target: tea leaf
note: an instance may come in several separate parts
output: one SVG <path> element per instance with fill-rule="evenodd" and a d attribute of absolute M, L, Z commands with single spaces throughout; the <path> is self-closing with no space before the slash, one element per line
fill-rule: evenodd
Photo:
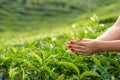
<path fill-rule="evenodd" d="M 26 79 L 25 78 L 25 72 L 23 68 L 22 69 L 22 80 Z"/>
<path fill-rule="evenodd" d="M 63 74 L 59 76 L 57 80 L 63 80 L 64 78 L 64 74 Z"/>
<path fill-rule="evenodd" d="M 45 66 L 44 69 L 45 70 L 52 76 L 56 75 L 55 74 L 48 66 Z"/>
<path fill-rule="evenodd" d="M 95 62 L 96 65 L 101 65 L 100 61 L 94 56 L 92 57 L 94 62 Z"/>
<path fill-rule="evenodd" d="M 30 53 L 32 56 L 38 60 L 40 64 L 42 64 L 42 60 L 39 55 L 38 55 L 34 53 Z"/>
<path fill-rule="evenodd" d="M 15 74 L 15 70 L 16 69 L 13 68 L 9 69 L 9 75 L 11 79 L 14 79 Z"/>
<path fill-rule="evenodd" d="M 85 78 L 85 77 L 90 76 L 94 76 L 99 77 L 101 76 L 94 71 L 85 71 L 87 72 L 83 72 L 80 76 L 80 80 L 86 79 Z"/>
<path fill-rule="evenodd" d="M 111 80 L 111 76 L 104 67 L 99 65 L 98 67 L 97 65 L 97 68 L 101 73 L 104 77 L 104 79 L 106 79 Z"/>
<path fill-rule="evenodd" d="M 67 67 L 73 68 L 78 74 L 78 77 L 80 75 L 79 68 L 78 70 L 77 66 L 72 63 L 68 62 L 61 62 L 63 61 L 60 62 L 58 63 Z"/>

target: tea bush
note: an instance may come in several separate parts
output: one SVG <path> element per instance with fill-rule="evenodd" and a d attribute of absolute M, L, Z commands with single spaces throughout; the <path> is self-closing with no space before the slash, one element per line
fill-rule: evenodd
<path fill-rule="evenodd" d="M 60 35 L 44 37 L 40 39 L 36 40 L 32 41 L 34 42 L 20 44 L 12 45 L 5 46 L 5 47 L 0 49 L 0 79 L 5 80 L 5 79 L 14 80 L 119 80 L 120 78 L 120 72 L 119 74 L 120 68 L 120 55 L 116 52 L 99 52 L 93 55 L 94 56 L 89 56 L 77 55 L 66 49 L 66 45 L 69 40 L 83 38 L 83 37 L 90 38 L 95 38 L 99 35 L 106 29 L 104 24 L 99 23 L 100 20 L 99 19 L 96 15 L 93 15 L 89 20 L 84 23 L 86 24 L 77 25 L 77 26 L 70 29 L 72 29 L 70 34 L 68 33 L 64 33 Z M 87 26 L 85 27 L 80 27 L 82 26 Z"/>

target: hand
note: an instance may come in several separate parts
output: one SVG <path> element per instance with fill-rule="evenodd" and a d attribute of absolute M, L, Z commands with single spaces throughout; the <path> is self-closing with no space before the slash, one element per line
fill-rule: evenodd
<path fill-rule="evenodd" d="M 100 41 L 94 40 L 89 40 L 91 39 L 87 40 L 75 41 L 74 41 L 70 43 L 68 43 L 68 45 L 69 49 L 77 54 L 86 55 L 91 55 L 98 51 L 98 48 L 97 43 Z"/>

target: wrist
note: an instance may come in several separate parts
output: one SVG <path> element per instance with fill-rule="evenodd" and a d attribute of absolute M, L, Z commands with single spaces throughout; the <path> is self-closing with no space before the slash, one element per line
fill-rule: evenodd
<path fill-rule="evenodd" d="M 112 45 L 108 42 L 110 41 L 98 41 L 97 46 L 98 44 L 97 48 L 98 46 L 98 51 L 108 51 L 111 46 Z"/>
<path fill-rule="evenodd" d="M 101 46 L 102 42 L 103 41 L 97 40 L 95 41 L 96 49 L 97 53 L 99 51 L 101 51 L 102 45 Z"/>
<path fill-rule="evenodd" d="M 93 50 L 93 52 L 97 52 L 101 50 L 102 44 L 101 46 L 101 41 L 97 40 L 93 40 L 91 43 Z"/>

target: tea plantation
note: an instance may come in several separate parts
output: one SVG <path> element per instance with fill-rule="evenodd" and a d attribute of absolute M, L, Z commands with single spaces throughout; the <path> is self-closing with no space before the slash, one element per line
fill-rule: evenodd
<path fill-rule="evenodd" d="M 1 6 L 0 7 L 0 80 L 120 80 L 120 54 L 117 52 L 98 52 L 91 56 L 77 55 L 67 49 L 66 44 L 71 40 L 78 40 L 82 38 L 89 38 L 94 39 L 98 36 L 105 32 L 110 26 L 112 26 L 120 14 L 119 0 L 116 1 L 111 4 L 104 6 L 99 7 L 99 6 L 91 11 L 79 12 L 79 10 L 69 10 L 68 12 L 48 11 L 50 12 L 44 11 L 42 11 L 27 9 L 19 7 L 13 7 L 19 5 L 17 4 L 7 5 L 9 3 L 4 3 L 6 5 Z M 10 0 L 13 1 L 15 0 Z"/>

